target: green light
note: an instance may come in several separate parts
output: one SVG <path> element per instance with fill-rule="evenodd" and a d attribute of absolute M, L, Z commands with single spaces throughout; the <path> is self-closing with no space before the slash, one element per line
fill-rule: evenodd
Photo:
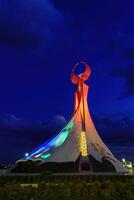
<path fill-rule="evenodd" d="M 45 154 L 41 155 L 41 158 L 46 159 L 51 156 L 51 153 L 47 153 L 49 154 Z"/>
<path fill-rule="evenodd" d="M 74 124 L 73 121 L 71 122 L 67 125 L 66 129 L 64 129 L 59 137 L 58 137 L 56 142 L 55 145 L 57 147 L 61 146 L 64 142 L 68 136 L 69 134 L 72 130 Z"/>
<path fill-rule="evenodd" d="M 65 134 L 64 135 L 60 135 L 56 143 L 58 143 L 56 145 L 57 147 L 62 145 L 63 143 L 66 139 L 69 134 L 69 132 L 67 131 L 63 133 Z"/>
<path fill-rule="evenodd" d="M 71 130 L 72 130 L 72 129 L 74 125 L 73 121 L 72 121 L 67 125 L 66 129 Z"/>

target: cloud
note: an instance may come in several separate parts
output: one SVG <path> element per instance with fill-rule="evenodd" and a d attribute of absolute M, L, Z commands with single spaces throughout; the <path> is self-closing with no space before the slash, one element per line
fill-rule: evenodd
<path fill-rule="evenodd" d="M 117 77 L 121 78 L 125 80 L 125 83 L 123 95 L 124 98 L 131 96 L 133 96 L 134 94 L 134 64 L 129 64 L 127 68 L 118 70 L 118 69 L 113 71 L 112 75 L 116 77 Z"/>
<path fill-rule="evenodd" d="M 46 42 L 53 33 L 53 29 L 59 25 L 61 20 L 61 16 L 59 12 L 55 9 L 51 1 L 49 0 L 44 1 L 32 0 L 27 1 L 19 0 L 20 1 L 14 0 L 13 1 L 7 0 L 1 0 L 0 5 L 0 22 L 1 26 L 0 37 L 0 44 L 5 45 L 17 48 L 35 48 L 41 45 L 42 42 Z"/>
<path fill-rule="evenodd" d="M 36 120 L 26 120 L 20 119 L 12 115 L 5 115 L 0 117 L 0 148 L 1 154 L 0 161 L 11 161 L 13 162 L 22 157 L 23 157 L 25 152 L 30 152 L 37 147 L 43 143 L 57 132 L 64 127 L 67 122 L 63 116 L 58 115 L 54 117 L 48 122 L 43 122 Z M 99 134 L 103 140 L 117 156 L 121 158 L 124 155 L 129 158 L 133 157 L 132 151 L 134 150 L 130 147 L 134 147 L 133 140 L 134 142 L 134 119 L 130 117 L 125 115 L 119 116 L 112 116 L 95 114 L 93 117 L 95 124 Z M 124 153 L 126 148 L 126 153 Z"/>
<path fill-rule="evenodd" d="M 48 122 L 44 122 L 36 120 L 21 119 L 17 118 L 13 115 L 5 114 L 7 115 L 4 115 L 0 116 L 0 151 L 1 153 L 0 162 L 5 161 L 14 161 L 24 156 L 24 152 L 28 151 L 29 152 L 31 151 L 43 143 L 48 139 L 55 134 L 62 128 L 65 126 L 66 122 L 65 118 L 62 116 L 58 115 L 54 117 L 49 121 Z"/>
<path fill-rule="evenodd" d="M 27 138 L 32 136 L 31 134 L 35 135 L 36 135 L 38 138 L 40 133 L 41 135 L 44 131 L 44 135 L 47 131 L 49 135 L 53 130 L 57 130 L 56 131 L 64 126 L 66 122 L 65 118 L 62 116 L 58 115 L 54 117 L 49 121 L 47 122 L 43 122 L 38 120 L 22 119 L 17 118 L 13 115 L 6 114 L 1 116 L 0 117 L 0 135 L 1 135 L 6 132 L 11 136 L 11 135 L 16 136 L 26 136 L 27 134 Z M 45 138 L 45 135 L 44 136 Z"/>
<path fill-rule="evenodd" d="M 59 130 L 64 127 L 67 122 L 63 116 L 57 115 L 47 122 L 44 122 L 36 120 L 26 120 L 16 118 L 14 115 L 4 115 L 0 116 L 0 137 L 10 137 L 15 138 L 15 140 L 20 138 L 21 136 L 25 142 L 25 140 L 30 141 L 32 139 L 33 143 L 37 143 L 42 140 L 42 142 L 48 138 L 53 135 Z M 95 125 L 102 136 L 106 141 L 115 144 L 115 143 L 120 144 L 126 144 L 134 141 L 134 119 L 126 115 L 121 115 L 117 117 L 118 116 L 102 115 L 97 114 L 93 116 L 93 117 L 95 124 Z"/>
<path fill-rule="evenodd" d="M 124 145 L 126 144 L 122 145 L 118 145 L 114 144 L 116 145 L 109 145 L 110 149 L 111 149 L 113 154 L 118 158 L 121 160 L 123 158 L 125 158 L 127 160 L 134 161 L 134 155 L 133 154 L 134 150 L 134 146 L 133 145 L 129 146 L 131 145 Z"/>
<path fill-rule="evenodd" d="M 134 43 L 134 35 L 130 32 L 126 33 L 120 26 L 120 29 L 115 29 L 111 32 L 110 32 L 107 34 L 109 38 L 108 37 L 106 48 L 107 46 L 108 51 L 111 53 L 116 53 L 114 54 L 118 57 L 118 61 L 120 58 L 120 63 L 122 63 L 122 64 L 127 61 L 132 61 L 134 58 L 134 47 L 133 49 Z M 124 60 L 125 58 L 125 62 Z M 116 61 L 117 63 L 117 60 Z"/>
<path fill-rule="evenodd" d="M 121 114 L 121 115 L 114 116 L 106 115 L 94 115 L 94 120 L 96 127 L 104 140 L 106 143 L 122 145 L 128 145 L 133 144 L 134 138 L 134 119 L 126 115 Z"/>
<path fill-rule="evenodd" d="M 65 124 L 66 122 L 66 121 L 65 117 L 61 115 L 56 115 L 58 116 L 54 116 L 49 122 L 49 123 L 51 127 L 56 127 L 54 126 L 58 127 L 61 127 L 61 124 Z"/>

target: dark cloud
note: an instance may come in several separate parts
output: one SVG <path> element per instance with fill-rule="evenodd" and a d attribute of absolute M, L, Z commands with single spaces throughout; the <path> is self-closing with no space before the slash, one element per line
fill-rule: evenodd
<path fill-rule="evenodd" d="M 61 128 L 66 122 L 65 118 L 62 116 L 58 115 L 52 118 L 50 121 L 46 122 L 42 122 L 38 120 L 34 120 L 22 119 L 17 118 L 13 115 L 5 114 L 7 115 L 4 115 L 0 116 L 0 135 L 3 135 L 3 132 L 8 132 L 10 137 L 13 133 L 13 136 L 25 136 L 30 137 L 36 135 L 37 137 L 44 132 L 44 134 L 48 131 L 47 135 L 51 133 L 53 130 L 57 130 Z M 28 133 L 30 134 L 27 134 Z"/>
<path fill-rule="evenodd" d="M 116 144 L 114 145 L 109 145 L 109 147 L 112 151 L 112 152 L 117 158 L 121 160 L 123 158 L 125 158 L 127 160 L 134 161 L 134 158 L 133 154 L 134 150 L 134 146 L 132 145 L 126 145 L 128 144 L 120 145 Z"/>
<path fill-rule="evenodd" d="M 115 156 L 121 160 L 121 159 L 125 157 L 126 159 L 134 161 L 134 154 L 133 156 L 134 148 L 134 118 L 132 118 L 129 116 L 122 114 L 117 114 L 116 116 L 104 115 L 97 115 L 97 114 L 93 116 L 93 118 L 95 123 L 96 129 L 97 127 L 98 132 L 102 139 L 105 143 L 110 149 Z"/>
<path fill-rule="evenodd" d="M 62 128 L 63 128 L 66 123 L 66 121 L 64 117 L 59 115 L 55 116 L 51 120 L 47 122 L 43 122 L 36 120 L 26 120 L 16 118 L 14 115 L 2 115 L 4 116 L 0 116 L 0 151 L 5 153 L 1 153 L 0 162 L 5 161 L 14 161 L 24 156 L 24 152 L 28 151 L 29 152 L 43 143 L 48 139 L 55 134 Z"/>
<path fill-rule="evenodd" d="M 14 24 L 6 19 L 4 20 L 2 16 L 1 17 L 0 21 L 1 27 L 0 38 L 0 42 L 1 44 L 13 47 L 20 48 L 33 48 L 38 47 L 40 40 L 34 32 L 30 32 L 32 31 L 26 29 L 23 24 Z"/>
<path fill-rule="evenodd" d="M 49 136 L 50 138 L 50 135 L 55 133 L 54 130 L 56 131 L 63 127 L 66 123 L 65 117 L 58 115 L 47 122 L 43 122 L 36 120 L 26 120 L 16 118 L 14 115 L 2 115 L 4 116 L 0 116 L 0 136 L 19 137 L 23 137 L 29 140 L 28 138 L 34 138 L 34 134 L 36 139 L 39 138 L 39 140 L 42 134 L 43 134 L 44 139 Z M 116 117 L 117 116 L 103 115 L 94 115 L 93 117 L 95 124 L 97 128 L 107 141 L 113 143 L 119 142 L 120 143 L 127 143 L 127 141 L 131 141 L 130 142 L 134 140 L 134 119 L 128 116 L 124 115 Z M 4 134 L 7 132 L 7 135 Z"/>
<path fill-rule="evenodd" d="M 133 145 L 134 137 L 134 119 L 126 115 L 122 114 L 122 115 L 113 116 L 107 115 L 94 115 L 94 121 L 97 128 L 100 133 L 106 142 L 108 143 L 122 145 L 130 144 L 132 143 Z"/>
<path fill-rule="evenodd" d="M 125 51 L 123 55 L 123 57 L 127 59 L 128 60 L 133 60 L 134 58 L 134 49 L 129 49 Z"/>
<path fill-rule="evenodd" d="M 52 136 L 58 131 L 65 126 L 66 122 L 65 118 L 62 116 L 57 116 L 51 119 L 50 121 L 46 122 L 19 119 L 12 115 L 5 115 L 0 117 L 0 148 L 1 152 L 4 152 L 5 158 L 3 155 L 3 160 L 15 161 L 24 155 L 24 152 L 28 151 L 29 152 L 43 143 Z M 121 148 L 125 146 L 127 150 L 127 155 L 132 158 L 132 151 L 134 149 L 129 148 L 133 146 L 134 136 L 134 119 L 132 119 L 128 116 L 123 116 L 119 117 L 103 115 L 94 115 L 93 118 L 97 129 L 101 137 L 106 144 L 111 147 L 111 148 L 115 154 L 120 156 L 123 155 L 124 149 Z M 120 153 L 116 150 L 120 146 Z"/>
<path fill-rule="evenodd" d="M 61 17 L 57 10 L 54 8 L 52 2 L 48 0 L 44 2 L 40 2 L 36 0 L 32 1 L 32 0 L 26 2 L 22 0 L 17 1 L 15 0 L 11 1 L 7 0 L 1 0 L 0 5 L 0 42 L 1 44 L 13 47 L 20 48 L 35 48 L 39 46 L 42 42 L 46 42 L 49 37 L 53 34 L 53 28 L 55 28 L 60 22 L 60 17 Z"/>
<path fill-rule="evenodd" d="M 118 70 L 118 69 L 113 71 L 112 75 L 116 77 L 118 77 L 124 79 L 125 81 L 123 96 L 124 97 L 126 98 L 127 97 L 134 95 L 134 64 L 129 64 L 127 68 L 126 69 L 122 69 Z"/>

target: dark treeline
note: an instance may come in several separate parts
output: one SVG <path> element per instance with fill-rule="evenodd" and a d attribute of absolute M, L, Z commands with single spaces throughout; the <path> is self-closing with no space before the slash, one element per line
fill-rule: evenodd
<path fill-rule="evenodd" d="M 67 200 L 124 200 L 134 200 L 134 176 L 103 176 L 99 175 L 89 176 L 54 176 L 42 174 L 41 176 L 31 176 L 27 177 L 19 176 L 21 177 L 4 176 L 0 177 L 0 200 L 54 200 L 58 200 L 62 199 Z M 36 183 L 38 187 L 37 188 L 31 187 L 33 186 L 23 187 L 20 185 L 23 183 Z"/>

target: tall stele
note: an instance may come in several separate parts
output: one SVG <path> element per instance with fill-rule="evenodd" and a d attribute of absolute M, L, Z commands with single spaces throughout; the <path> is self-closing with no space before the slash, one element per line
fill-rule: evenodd
<path fill-rule="evenodd" d="M 108 148 L 103 142 L 100 137 L 95 127 L 91 118 L 89 110 L 87 101 L 88 91 L 89 87 L 84 83 L 91 75 L 91 70 L 89 66 L 84 62 L 80 62 L 75 65 L 71 74 L 71 81 L 77 85 L 77 90 L 74 94 L 74 112 L 72 118 L 62 130 L 52 138 L 30 153 L 25 156 L 22 160 L 26 161 L 31 159 L 35 161 L 37 160 L 41 160 L 41 164 L 50 163 L 68 163 L 73 162 L 73 163 L 77 162 L 79 166 L 79 171 L 85 170 L 90 171 L 105 171 L 112 171 L 120 173 L 124 173 L 128 171 L 122 166 L 120 161 L 116 159 L 112 153 Z M 85 71 L 77 76 L 76 72 L 76 68 L 80 65 L 85 65 Z"/>

